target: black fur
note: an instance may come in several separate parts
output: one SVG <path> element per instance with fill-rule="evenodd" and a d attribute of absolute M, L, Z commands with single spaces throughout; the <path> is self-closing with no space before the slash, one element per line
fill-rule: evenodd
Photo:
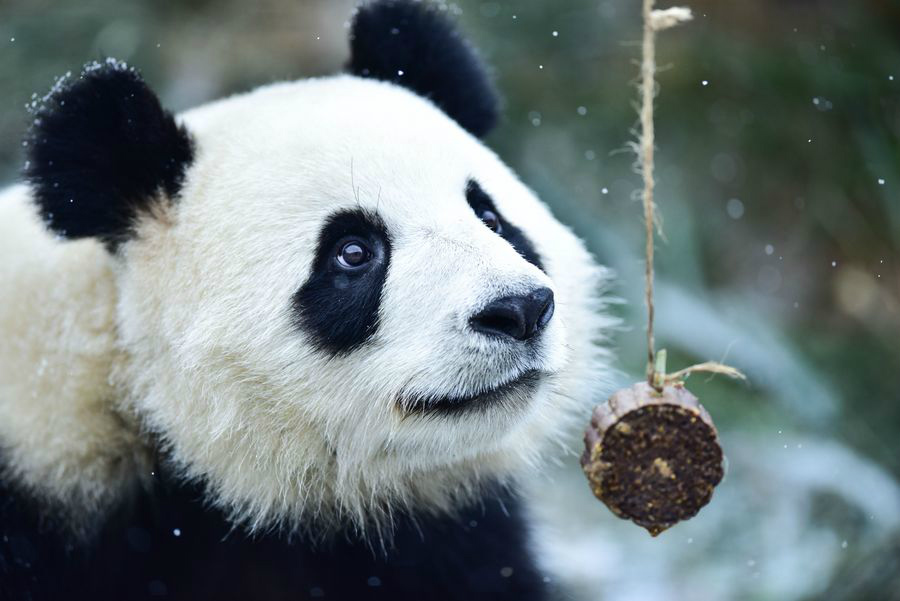
<path fill-rule="evenodd" d="M 381 293 L 390 263 L 391 241 L 386 226 L 377 215 L 361 210 L 340 212 L 330 217 L 320 233 L 311 274 L 294 296 L 294 308 L 298 325 L 307 333 L 318 348 L 334 355 L 345 354 L 357 348 L 377 332 Z M 357 239 L 365 242 L 373 254 L 369 263 L 363 268 L 351 271 L 341 268 L 335 259 L 341 244 L 348 239 Z"/>
<path fill-rule="evenodd" d="M 485 67 L 474 49 L 458 32 L 451 21 L 435 6 L 407 0 L 380 0 L 360 8 L 353 22 L 351 34 L 351 58 L 346 68 L 351 74 L 388 81 L 405 87 L 431 100 L 447 114 L 475 136 L 482 137 L 494 127 L 498 119 L 498 96 Z"/>
<path fill-rule="evenodd" d="M 500 235 L 510 243 L 522 257 L 543 271 L 544 267 L 539 256 L 529 238 L 518 228 L 510 223 L 499 213 L 490 197 L 475 180 L 469 180 L 466 189 L 466 198 L 471 208 L 479 216 L 486 208 L 498 216 L 501 228 Z"/>
<path fill-rule="evenodd" d="M 170 199 L 178 192 L 186 169 L 193 159 L 192 142 L 187 132 L 176 124 L 173 116 L 162 108 L 157 98 L 134 70 L 112 59 L 101 64 L 89 65 L 76 80 L 61 80 L 36 111 L 34 124 L 27 140 L 29 158 L 25 172 L 33 188 L 40 213 L 51 229 L 67 238 L 98 237 L 112 249 L 127 236 L 136 215 L 163 194 Z"/>
<path fill-rule="evenodd" d="M 86 548 L 71 541 L 51 526 L 40 524 L 33 502 L 0 485 L 0 601 L 75 599 L 107 600 L 188 599 L 193 601 L 327 599 L 355 601 L 378 600 L 499 600 L 534 601 L 545 598 L 545 584 L 526 550 L 526 527 L 515 499 L 487 496 L 482 503 L 468 508 L 458 518 L 418 516 L 401 518 L 391 547 L 386 552 L 349 534 L 315 547 L 299 539 L 291 543 L 274 534 L 251 539 L 229 525 L 218 511 L 203 506 L 200 490 L 158 476 L 153 490 L 134 500 L 107 521 L 100 536 Z"/>

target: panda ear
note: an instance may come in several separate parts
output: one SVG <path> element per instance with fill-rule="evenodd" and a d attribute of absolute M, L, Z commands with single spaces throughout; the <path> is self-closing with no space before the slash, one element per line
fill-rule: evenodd
<path fill-rule="evenodd" d="M 137 73 L 122 62 L 109 59 L 103 63 L 89 64 L 77 79 L 62 77 L 44 99 L 35 103 L 35 120 L 26 143 L 29 148 L 29 159 L 25 170 L 41 215 L 52 230 L 68 238 L 98 237 L 112 250 L 127 237 L 138 213 L 149 210 L 152 203 L 172 197 L 178 192 L 185 172 L 193 158 L 193 145 L 189 135 L 160 104 L 158 99 Z"/>
<path fill-rule="evenodd" d="M 346 70 L 355 75 L 388 81 L 405 87 L 429 99 L 472 134 L 481 138 L 497 123 L 499 99 L 486 68 L 473 47 L 459 33 L 452 22 L 435 7 L 420 1 L 400 0 L 379 0 L 360 8 L 354 18 L 351 31 L 351 57 Z"/>

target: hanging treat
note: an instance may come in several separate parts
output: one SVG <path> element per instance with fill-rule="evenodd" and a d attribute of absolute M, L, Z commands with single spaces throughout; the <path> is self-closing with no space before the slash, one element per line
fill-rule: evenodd
<path fill-rule="evenodd" d="M 604 404 L 597 407 L 585 435 L 585 451 L 580 462 L 594 494 L 616 514 L 645 528 L 654 536 L 680 521 L 693 517 L 710 499 L 714 489 L 723 478 L 723 457 L 716 430 L 709 415 L 694 396 L 684 388 L 683 379 L 695 372 L 721 373 L 736 378 L 745 378 L 738 370 L 715 362 L 702 363 L 670 374 L 666 373 L 666 351 L 654 349 L 654 313 L 653 292 L 654 224 L 659 224 L 655 209 L 653 100 L 655 89 L 655 37 L 657 32 L 692 19 L 690 10 L 682 7 L 654 10 L 655 0 L 643 0 L 643 34 L 641 72 L 641 135 L 636 146 L 640 156 L 640 171 L 644 184 L 642 196 L 646 236 L 645 297 L 647 308 L 647 381 L 617 392 Z"/>
<path fill-rule="evenodd" d="M 646 382 L 640 382 L 629 388 L 614 393 L 607 402 L 596 408 L 585 434 L 585 451 L 580 461 L 593 493 L 621 518 L 632 520 L 655 536 L 680 521 L 691 518 L 710 500 L 714 488 L 723 478 L 723 457 L 716 430 L 709 415 L 694 396 L 679 383 L 665 386 L 660 393 Z"/>

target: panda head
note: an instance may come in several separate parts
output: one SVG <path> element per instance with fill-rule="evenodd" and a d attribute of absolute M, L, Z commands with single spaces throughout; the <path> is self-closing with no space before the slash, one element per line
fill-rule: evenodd
<path fill-rule="evenodd" d="M 109 249 L 118 291 L 116 318 L 119 355 L 111 373 L 123 403 L 182 476 L 204 483 L 210 500 L 249 528 L 329 523 L 384 524 L 395 509 L 451 510 L 490 483 L 510 481 L 533 464 L 563 428 L 574 407 L 584 408 L 603 380 L 604 352 L 595 344 L 607 324 L 597 295 L 604 276 L 580 243 L 479 139 L 497 120 L 497 98 L 477 55 L 437 10 L 421 3 L 385 1 L 359 9 L 351 31 L 351 56 L 346 74 L 267 86 L 172 116 L 133 70 L 115 61 L 90 66 L 74 81 L 61 83 L 39 111 L 30 142 L 29 177 L 40 212 L 50 228 L 66 238 L 96 237 Z"/>

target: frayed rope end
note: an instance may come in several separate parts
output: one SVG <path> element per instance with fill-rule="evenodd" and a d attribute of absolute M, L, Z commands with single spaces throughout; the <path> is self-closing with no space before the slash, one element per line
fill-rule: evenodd
<path fill-rule="evenodd" d="M 693 16 L 690 8 L 684 7 L 673 7 L 666 9 L 661 9 L 653 10 L 650 14 L 650 26 L 655 31 L 661 31 L 682 23 L 692 20 Z"/>

